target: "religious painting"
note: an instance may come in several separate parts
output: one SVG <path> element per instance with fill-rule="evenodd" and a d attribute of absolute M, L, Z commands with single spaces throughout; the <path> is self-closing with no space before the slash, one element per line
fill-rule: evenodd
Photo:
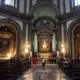
<path fill-rule="evenodd" d="M 47 53 L 50 52 L 51 48 L 51 46 L 50 48 L 51 44 L 50 41 L 46 40 L 43 40 L 39 41 L 39 52 L 43 53 Z"/>

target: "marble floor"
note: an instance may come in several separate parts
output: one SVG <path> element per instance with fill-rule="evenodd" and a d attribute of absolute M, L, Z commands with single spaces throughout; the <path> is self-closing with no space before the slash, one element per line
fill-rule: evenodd
<path fill-rule="evenodd" d="M 22 76 L 21 76 L 17 79 L 15 80 L 72 80 L 68 78 L 59 68 L 56 64 L 52 64 L 54 65 L 46 65 L 45 68 L 41 68 L 43 67 L 40 65 L 36 65 L 38 66 L 33 67 L 30 69 L 24 72 Z"/>

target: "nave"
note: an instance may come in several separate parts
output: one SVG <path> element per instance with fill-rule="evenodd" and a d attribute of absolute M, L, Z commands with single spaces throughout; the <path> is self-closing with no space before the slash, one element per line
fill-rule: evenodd
<path fill-rule="evenodd" d="M 48 64 L 44 66 L 46 67 L 42 68 L 42 66 L 40 64 L 36 66 L 31 68 L 31 69 L 28 70 L 24 72 L 25 73 L 21 75 L 23 76 L 21 76 L 16 80 L 72 80 L 70 78 L 66 76 L 62 70 L 57 66 L 59 65 L 53 64 Z"/>

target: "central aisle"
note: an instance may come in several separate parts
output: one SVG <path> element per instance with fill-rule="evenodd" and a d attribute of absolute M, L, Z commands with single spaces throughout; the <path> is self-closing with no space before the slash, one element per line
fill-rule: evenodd
<path fill-rule="evenodd" d="M 23 75 L 18 79 L 16 80 L 69 80 L 68 77 L 66 77 L 64 73 L 60 70 L 56 64 L 47 64 L 44 69 L 40 66 L 42 65 L 38 65 L 34 67 L 36 68 L 32 68 L 27 71 L 25 71 Z"/>

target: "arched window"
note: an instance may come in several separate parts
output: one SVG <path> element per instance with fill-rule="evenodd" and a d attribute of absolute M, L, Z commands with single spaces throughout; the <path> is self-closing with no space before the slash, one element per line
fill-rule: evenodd
<path fill-rule="evenodd" d="M 75 6 L 76 6 L 80 5 L 80 0 L 74 0 Z"/>
<path fill-rule="evenodd" d="M 5 4 L 8 5 L 13 6 L 14 8 L 16 1 L 17 0 L 5 0 Z"/>

